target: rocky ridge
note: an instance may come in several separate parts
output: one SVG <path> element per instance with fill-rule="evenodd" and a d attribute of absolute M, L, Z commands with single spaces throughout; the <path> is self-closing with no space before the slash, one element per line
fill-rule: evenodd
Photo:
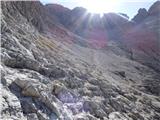
<path fill-rule="evenodd" d="M 102 49 L 91 47 L 92 43 L 85 39 L 72 33 L 65 28 L 59 23 L 58 18 L 48 15 L 45 10 L 44 6 L 39 2 L 16 2 L 1 2 L 2 7 L 1 20 L 1 72 L 1 119 L 6 120 L 10 119 L 15 120 L 93 120 L 159 120 L 160 116 L 160 90 L 159 71 L 142 64 L 133 59 L 129 59 L 130 53 L 127 49 L 122 48 L 118 41 L 108 41 L 107 46 Z M 54 26 L 47 25 L 49 23 Z M 151 60 L 151 62 L 155 62 L 155 60 Z M 158 61 L 158 56 L 155 57 Z"/>

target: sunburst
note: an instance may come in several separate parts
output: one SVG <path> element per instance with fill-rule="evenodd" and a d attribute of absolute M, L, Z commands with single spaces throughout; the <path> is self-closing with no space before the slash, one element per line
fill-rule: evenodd
<path fill-rule="evenodd" d="M 85 0 L 81 2 L 81 6 L 82 5 L 89 11 L 87 12 L 93 13 L 97 13 L 101 15 L 101 17 L 104 13 L 113 12 L 114 12 L 118 4 L 117 0 Z"/>

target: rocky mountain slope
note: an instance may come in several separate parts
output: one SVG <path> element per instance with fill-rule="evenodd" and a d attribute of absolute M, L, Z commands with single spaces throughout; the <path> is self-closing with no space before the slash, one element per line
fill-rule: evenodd
<path fill-rule="evenodd" d="M 66 26 L 70 23 L 63 24 L 64 20 L 57 17 L 57 14 L 51 15 L 47 8 L 37 1 L 9 2 L 3 2 L 1 4 L 1 77 L 1 119 L 6 120 L 159 120 L 160 116 L 160 71 L 158 46 L 153 45 L 150 47 L 142 50 L 137 48 L 137 45 L 147 46 L 144 42 L 150 43 L 152 41 L 158 45 L 157 41 L 160 37 L 157 37 L 159 29 L 158 22 L 159 18 L 158 14 L 150 15 L 144 19 L 143 23 L 133 23 L 119 15 L 112 13 L 105 16 L 109 21 L 105 24 L 110 26 L 109 30 L 101 26 L 96 26 L 99 19 L 94 18 L 91 26 L 93 31 L 89 34 L 95 33 L 98 30 L 97 36 L 91 37 L 93 38 L 77 34 Z M 109 38 L 113 38 L 106 41 L 106 38 L 100 39 L 100 36 L 107 34 L 101 33 L 101 31 L 110 34 Z M 148 34 L 151 38 L 146 37 L 141 44 L 138 44 L 136 40 L 139 40 Z M 56 5 L 56 9 L 61 9 L 69 14 L 71 10 L 65 9 Z M 149 11 L 155 11 L 154 6 L 157 6 L 158 1 L 156 5 L 154 4 Z M 147 32 L 148 29 L 152 31 L 149 35 Z M 88 30 L 83 28 L 84 29 L 79 29 L 83 34 L 83 30 Z M 112 20 L 116 20 L 116 24 L 113 24 Z M 144 30 L 144 24 L 148 28 Z M 140 31 L 146 30 L 143 34 Z M 125 34 L 127 30 L 130 33 Z M 154 47 L 153 51 L 149 50 Z M 74 15 L 78 15 L 75 11 Z"/>
<path fill-rule="evenodd" d="M 100 15 L 96 14 L 92 14 L 88 13 L 86 9 L 79 7 L 75 8 L 72 10 L 67 9 L 62 7 L 62 11 L 57 12 L 55 9 L 54 5 L 47 5 L 45 6 L 47 10 L 48 10 L 50 15 L 56 15 L 60 22 L 68 29 L 73 32 L 83 37 L 88 39 L 95 48 L 95 45 L 101 48 L 107 47 L 107 43 L 112 40 L 116 41 L 120 41 L 118 44 L 123 48 L 127 50 L 130 54 L 130 58 L 131 58 L 154 69 L 158 71 L 160 71 L 160 66 L 159 62 L 160 58 L 159 56 L 160 48 L 159 38 L 160 39 L 159 33 L 160 25 L 160 1 L 157 1 L 152 5 L 148 11 L 146 9 L 142 8 L 138 11 L 138 13 L 130 22 L 128 19 L 125 15 L 121 14 L 111 13 L 104 14 L 104 16 L 100 18 Z"/>

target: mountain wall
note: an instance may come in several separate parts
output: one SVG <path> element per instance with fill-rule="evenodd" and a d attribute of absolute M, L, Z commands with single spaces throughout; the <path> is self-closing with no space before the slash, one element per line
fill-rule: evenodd
<path fill-rule="evenodd" d="M 122 49 L 124 49 L 130 54 L 128 58 L 133 59 L 154 69 L 157 71 L 160 71 L 160 58 L 159 54 L 160 50 L 160 44 L 159 29 L 160 19 L 159 0 L 152 5 L 148 11 L 147 10 L 143 8 L 139 9 L 138 14 L 131 20 L 133 21 L 129 21 L 128 18 L 121 14 L 111 13 L 104 14 L 104 15 L 105 16 L 101 17 L 97 14 L 92 14 L 88 13 L 86 9 L 79 7 L 75 8 L 72 10 L 67 9 L 61 6 L 62 11 L 60 10 L 56 11 L 54 6 L 48 5 L 45 6 L 49 12 L 49 13 L 54 14 L 58 17 L 59 21 L 68 29 L 72 32 L 84 38 L 88 39 L 89 44 L 94 47 L 102 48 L 107 48 L 108 44 L 108 41 L 116 41 Z"/>

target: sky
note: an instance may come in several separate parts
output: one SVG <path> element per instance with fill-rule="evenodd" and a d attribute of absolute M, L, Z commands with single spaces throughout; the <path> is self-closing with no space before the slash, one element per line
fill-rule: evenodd
<path fill-rule="evenodd" d="M 86 8 L 89 12 L 94 13 L 99 13 L 101 14 L 111 12 L 119 13 L 123 13 L 127 14 L 130 18 L 133 18 L 137 13 L 139 9 L 140 8 L 144 8 L 149 9 L 149 8 L 153 3 L 157 1 L 158 0 L 39 0 L 44 4 L 53 3 L 60 4 L 71 9 L 75 8 L 76 7 L 82 7 Z"/>

